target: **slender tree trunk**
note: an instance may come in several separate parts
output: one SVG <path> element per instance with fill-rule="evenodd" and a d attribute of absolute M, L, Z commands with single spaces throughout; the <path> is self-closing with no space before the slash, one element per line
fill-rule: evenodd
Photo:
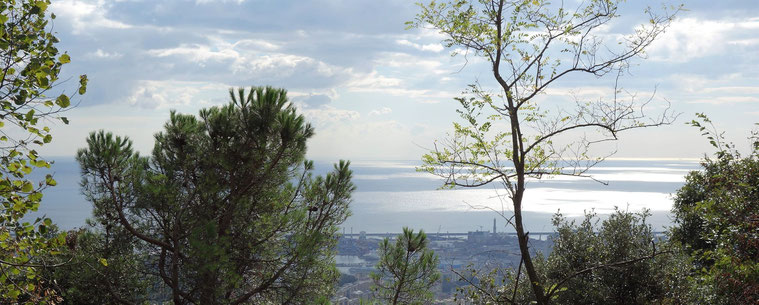
<path fill-rule="evenodd" d="M 514 198 L 514 205 L 515 225 L 522 259 L 533 291 L 536 297 L 536 300 L 539 305 L 546 305 L 548 302 L 545 297 L 544 289 L 539 279 L 530 255 L 528 241 L 529 243 L 529 237 L 524 230 L 521 212 L 521 204 L 524 188 L 518 191 Z"/>
<path fill-rule="evenodd" d="M 512 158 L 517 174 L 517 184 L 513 198 L 515 225 L 522 259 L 534 294 L 538 305 L 547 305 L 548 301 L 545 296 L 545 292 L 534 266 L 529 250 L 529 238 L 524 229 L 521 209 L 525 185 L 524 154 L 522 144 L 522 135 L 517 110 L 513 98 L 507 98 L 511 111 L 510 116 L 512 135 L 512 150 L 513 148 Z"/>

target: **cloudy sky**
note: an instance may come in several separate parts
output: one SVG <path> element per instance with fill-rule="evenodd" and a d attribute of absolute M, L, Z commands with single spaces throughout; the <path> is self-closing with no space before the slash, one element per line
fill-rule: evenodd
<path fill-rule="evenodd" d="M 265 84 L 288 89 L 291 99 L 315 126 L 317 134 L 309 144 L 309 157 L 318 160 L 416 160 L 435 139 L 444 137 L 457 117 L 455 97 L 472 81 L 489 82 L 491 75 L 486 65 L 476 59 L 453 56 L 440 42 L 443 37 L 432 30 L 406 30 L 403 22 L 412 20 L 419 9 L 409 0 L 324 0 L 320 1 L 242 0 L 153 1 L 53 0 L 54 29 L 61 41 L 58 48 L 71 54 L 72 62 L 63 68 L 66 75 L 88 74 L 90 81 L 87 94 L 78 100 L 79 106 L 68 113 L 71 125 L 55 126 L 56 139 L 45 151 L 46 155 L 71 156 L 83 145 L 86 134 L 101 128 L 130 136 L 143 154 L 151 151 L 153 134 L 160 130 L 171 109 L 187 113 L 228 102 L 228 88 Z M 619 158 L 699 158 L 710 149 L 694 128 L 683 125 L 698 112 L 706 112 L 730 138 L 742 147 L 754 123 L 759 121 L 759 6 L 752 0 L 714 2 L 697 0 L 684 3 L 689 10 L 681 14 L 668 31 L 650 49 L 646 59 L 636 59 L 630 73 L 622 81 L 628 90 L 648 94 L 656 88 L 658 102 L 667 99 L 681 116 L 673 126 L 630 132 L 614 145 Z M 608 80 L 589 78 L 573 78 L 556 84 L 541 100 L 561 100 L 571 95 L 588 95 L 609 91 Z M 621 12 L 623 17 L 608 30 L 620 34 L 628 34 L 636 24 L 647 21 L 642 2 L 657 4 L 653 1 L 630 1 Z"/>

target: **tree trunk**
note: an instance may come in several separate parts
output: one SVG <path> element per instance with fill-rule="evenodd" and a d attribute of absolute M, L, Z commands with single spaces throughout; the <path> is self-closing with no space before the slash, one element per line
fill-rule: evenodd
<path fill-rule="evenodd" d="M 524 153 L 521 143 L 522 135 L 517 110 L 514 106 L 514 100 L 509 97 L 508 100 L 511 111 L 510 115 L 512 135 L 512 150 L 513 148 L 512 158 L 517 174 L 517 184 L 513 198 L 515 225 L 522 259 L 534 294 L 538 305 L 547 305 L 548 301 L 546 298 L 544 289 L 536 271 L 529 252 L 529 238 L 524 229 L 521 211 L 523 196 L 525 188 Z M 500 74 L 496 72 L 496 74 L 500 80 Z"/>
<path fill-rule="evenodd" d="M 529 237 L 524 230 L 521 212 L 521 202 L 524 189 L 519 189 L 513 200 L 514 202 L 514 210 L 515 224 L 521 255 L 531 286 L 536 298 L 537 304 L 542 305 L 547 305 L 548 301 L 545 297 L 545 292 L 536 271 L 529 252 Z"/>

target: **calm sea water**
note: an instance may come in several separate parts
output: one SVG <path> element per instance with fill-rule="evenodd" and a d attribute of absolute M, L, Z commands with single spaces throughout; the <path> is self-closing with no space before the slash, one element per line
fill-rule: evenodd
<path fill-rule="evenodd" d="M 510 209 L 507 200 L 501 196 L 504 192 L 496 187 L 484 187 L 472 189 L 438 190 L 442 181 L 434 176 L 414 171 L 419 161 L 355 161 L 351 164 L 357 189 L 353 196 L 352 215 L 344 224 L 345 232 L 398 232 L 405 226 L 432 232 L 464 232 L 476 230 L 492 230 L 493 219 L 497 218 L 498 231 L 510 231 L 495 210 L 510 217 Z M 560 210 L 565 216 L 581 216 L 584 212 L 593 210 L 599 214 L 608 214 L 616 207 L 631 211 L 650 210 L 653 215 L 648 221 L 658 229 L 670 225 L 671 195 L 684 184 L 684 177 L 688 172 L 700 168 L 697 161 L 614 161 L 605 162 L 589 171 L 596 179 L 607 181 L 607 186 L 589 179 L 569 177 L 559 177 L 528 182 L 523 206 L 527 229 L 531 231 L 551 231 L 550 219 L 553 214 Z M 34 216 L 47 215 L 64 230 L 82 226 L 91 214 L 91 206 L 80 193 L 79 186 L 80 179 L 78 164 L 70 158 L 53 158 L 56 162 L 51 170 L 59 184 L 46 190 L 40 210 Z M 331 169 L 332 164 L 316 162 L 316 173 L 321 174 Z M 44 176 L 45 172 L 39 170 L 35 175 Z"/>

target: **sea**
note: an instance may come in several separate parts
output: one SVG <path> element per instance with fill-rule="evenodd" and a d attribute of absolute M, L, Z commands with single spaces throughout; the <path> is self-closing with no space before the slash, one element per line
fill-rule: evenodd
<path fill-rule="evenodd" d="M 480 230 L 484 231 L 513 232 L 505 220 L 512 216 L 512 208 L 504 190 L 497 184 L 474 188 L 440 190 L 443 182 L 438 176 L 416 171 L 421 161 L 352 161 L 351 166 L 357 191 L 353 193 L 351 207 L 352 215 L 342 224 L 343 233 L 396 233 L 406 227 L 431 233 L 461 233 Z M 672 225 L 671 211 L 673 196 L 685 182 L 685 176 L 691 171 L 700 169 L 698 160 L 607 160 L 587 171 L 594 179 L 562 176 L 528 180 L 523 205 L 523 213 L 526 229 L 533 232 L 552 232 L 551 218 L 558 212 L 570 219 L 580 219 L 586 213 L 596 213 L 602 218 L 618 209 L 634 212 L 648 211 L 651 215 L 647 221 L 659 232 Z M 63 231 L 85 226 L 85 220 L 91 216 L 92 206 L 81 193 L 79 183 L 81 179 L 79 166 L 72 157 L 48 158 L 55 161 L 49 170 L 35 170 L 32 179 L 51 173 L 59 184 L 45 190 L 42 204 L 37 212 L 30 214 L 28 218 L 33 219 L 44 215 L 51 218 Z M 315 174 L 323 174 L 332 169 L 330 162 L 315 162 Z"/>

